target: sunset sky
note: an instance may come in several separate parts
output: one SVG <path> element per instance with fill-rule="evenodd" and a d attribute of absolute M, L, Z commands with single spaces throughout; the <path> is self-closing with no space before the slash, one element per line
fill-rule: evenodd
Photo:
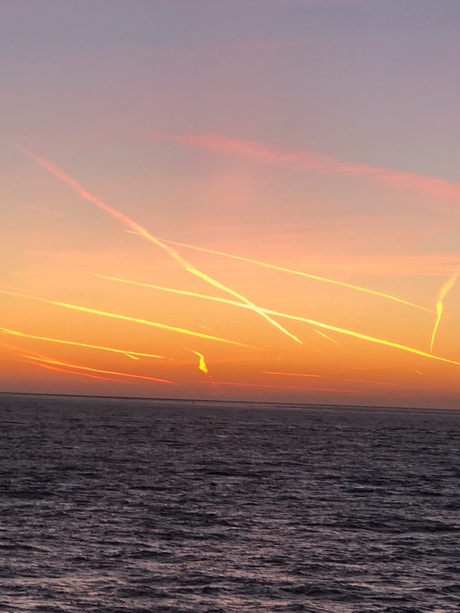
<path fill-rule="evenodd" d="M 459 112 L 460 2 L 456 0 L 78 0 L 3 0 L 0 4 L 0 166 L 2 193 L 0 204 L 0 391 L 345 404 L 460 408 L 460 129 Z"/>

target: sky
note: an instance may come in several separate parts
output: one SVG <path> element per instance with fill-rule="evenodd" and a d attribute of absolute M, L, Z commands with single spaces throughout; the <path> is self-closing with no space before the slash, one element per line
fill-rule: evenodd
<path fill-rule="evenodd" d="M 39 0 L 0 1 L 0 184 L 0 391 L 385 406 L 460 408 L 460 123 L 458 118 L 460 37 L 460 2 L 454 0 Z"/>

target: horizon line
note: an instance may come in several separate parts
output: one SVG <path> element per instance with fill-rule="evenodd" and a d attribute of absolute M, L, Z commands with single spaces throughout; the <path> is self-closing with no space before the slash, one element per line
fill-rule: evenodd
<path fill-rule="evenodd" d="M 390 405 L 341 404 L 323 403 L 311 403 L 280 401 L 215 399 L 191 398 L 156 397 L 142 396 L 122 396 L 82 394 L 47 392 L 20 392 L 0 391 L 0 396 L 12 395 L 13 396 L 34 396 L 95 399 L 120 400 L 132 400 L 178 402 L 197 402 L 210 403 L 215 402 L 219 403 L 234 404 L 241 403 L 253 405 L 262 404 L 290 406 L 294 407 L 303 408 L 356 409 L 370 409 L 401 410 L 442 411 L 459 412 L 460 408 L 437 407 L 431 406 L 417 406 L 417 407 Z"/>

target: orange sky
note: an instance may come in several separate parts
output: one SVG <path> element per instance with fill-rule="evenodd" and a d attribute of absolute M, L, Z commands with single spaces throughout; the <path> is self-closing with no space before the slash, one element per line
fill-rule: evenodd
<path fill-rule="evenodd" d="M 9 3 L 6 30 L 2 42 L 6 66 L 0 148 L 3 197 L 0 206 L 0 391 L 405 406 L 457 407 L 460 396 L 460 245 L 457 229 L 460 219 L 459 130 L 455 98 L 459 88 L 457 73 L 459 8 L 447 1 L 408 0 L 405 10 L 396 2 L 270 2 L 263 13 L 257 0 L 195 3 L 194 9 L 178 0 L 162 3 L 140 1 L 132 11 L 104 0 L 64 8 L 55 0 L 45 0 L 39 16 L 30 3 Z"/>

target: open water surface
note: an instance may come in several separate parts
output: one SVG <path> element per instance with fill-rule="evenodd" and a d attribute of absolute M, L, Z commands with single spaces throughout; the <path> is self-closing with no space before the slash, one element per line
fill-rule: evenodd
<path fill-rule="evenodd" d="M 32 611 L 49 613 L 234 612 L 293 612 L 360 613 L 395 612 L 435 613 L 460 611 L 460 412 L 318 407 L 303 408 L 202 402 L 0 395 L 0 612 Z"/>

